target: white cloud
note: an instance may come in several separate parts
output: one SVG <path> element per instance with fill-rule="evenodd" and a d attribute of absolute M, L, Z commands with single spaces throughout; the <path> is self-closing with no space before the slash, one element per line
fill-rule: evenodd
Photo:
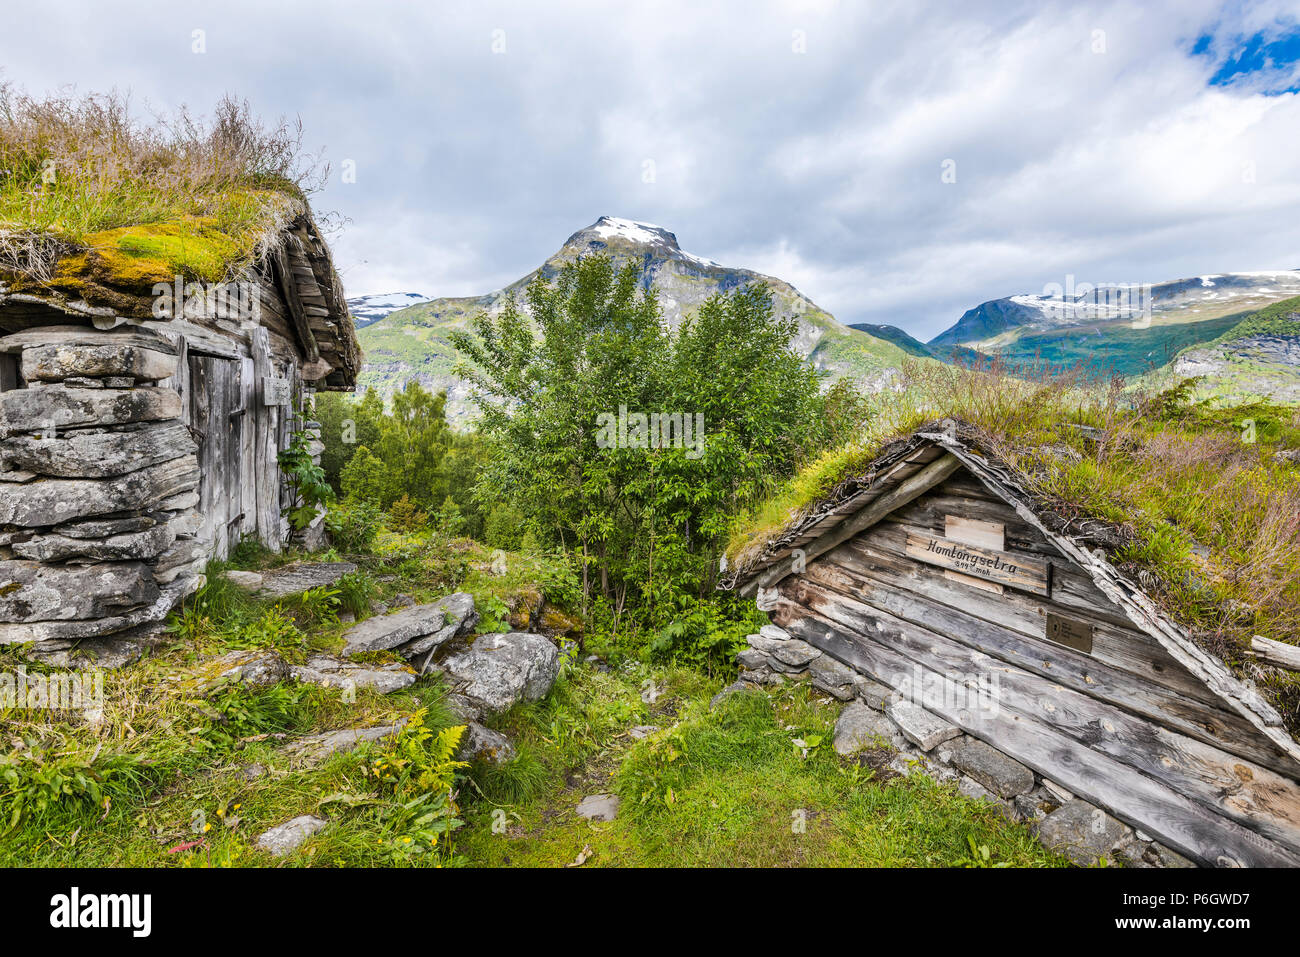
<path fill-rule="evenodd" d="M 1218 62 L 1188 54 L 1198 35 L 1213 28 L 1219 61 L 1244 37 L 1286 15 L 1285 2 L 1223 6 L 1204 0 L 1120 4 L 772 2 L 613 4 L 599 2 L 395 4 L 237 2 L 215 9 L 147 4 L 113 8 L 87 0 L 64 3 L 0 38 L 4 77 L 35 91 L 72 83 L 84 90 L 124 87 L 155 108 L 206 107 L 227 90 L 246 96 L 265 114 L 301 114 L 310 144 L 358 165 L 355 185 L 334 180 L 317 201 L 351 220 L 335 244 L 350 294 L 411 289 L 436 296 L 486 293 L 528 272 L 575 230 L 606 214 L 659 223 L 675 231 L 684 248 L 714 260 L 780 275 L 845 321 L 894 322 L 927 339 L 980 300 L 1034 290 L 1069 273 L 1096 280 L 1159 280 L 1209 272 L 1300 266 L 1300 97 L 1207 86 Z M 192 30 L 207 30 L 207 54 L 191 53 Z M 956 162 L 957 183 L 940 182 L 945 159 Z"/>

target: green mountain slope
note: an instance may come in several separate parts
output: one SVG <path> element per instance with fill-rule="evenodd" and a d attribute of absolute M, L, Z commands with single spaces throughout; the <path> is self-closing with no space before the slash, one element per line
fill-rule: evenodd
<path fill-rule="evenodd" d="M 1273 304 L 1252 314 L 1212 341 L 1185 349 L 1168 366 L 1149 378 L 1153 385 L 1160 387 L 1182 379 L 1196 377 L 1200 379 L 1194 392 L 1197 396 L 1231 404 L 1266 398 L 1282 404 L 1300 405 L 1300 296 Z"/>
<path fill-rule="evenodd" d="M 966 312 L 957 323 L 928 344 L 940 356 L 947 357 L 943 349 L 960 344 L 999 355 L 1012 365 L 1043 361 L 1058 365 L 1086 364 L 1099 373 L 1138 376 L 1171 362 L 1183 349 L 1217 339 L 1257 310 L 1300 293 L 1300 270 L 1209 275 L 1139 287 L 1135 283 L 1128 292 L 1084 287 L 1054 296 L 1022 295 L 986 302 Z"/>
<path fill-rule="evenodd" d="M 500 290 L 480 297 L 436 299 L 399 310 L 358 331 L 366 361 L 360 376 L 360 387 L 376 389 L 387 398 L 412 377 L 429 389 L 447 389 L 450 415 L 463 416 L 470 411 L 467 386 L 453 374 L 457 356 L 447 337 L 452 330 L 465 328 L 478 311 L 496 314 L 512 296 L 522 303 L 524 290 L 536 275 L 552 276 L 565 264 L 581 256 L 599 253 L 610 255 L 617 267 L 633 260 L 643 267 L 643 282 L 656 288 L 666 323 L 674 327 L 712 295 L 759 281 L 768 284 L 778 314 L 797 318 L 799 330 L 792 347 L 833 378 L 849 375 L 870 391 L 889 387 L 905 358 L 926 354 L 907 344 L 922 345 L 900 330 L 881 325 L 879 334 L 848 328 L 785 281 L 748 270 L 725 266 L 681 251 L 674 234 L 654 225 L 606 217 L 569 237 L 560 250 L 532 272 Z"/>

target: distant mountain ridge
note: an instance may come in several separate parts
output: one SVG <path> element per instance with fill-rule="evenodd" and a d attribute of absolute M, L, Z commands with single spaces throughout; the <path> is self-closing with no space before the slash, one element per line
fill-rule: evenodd
<path fill-rule="evenodd" d="M 346 299 L 355 325 L 359 329 L 371 324 L 402 308 L 430 301 L 431 297 L 417 293 L 406 292 L 402 293 L 373 294 Z"/>
<path fill-rule="evenodd" d="M 1273 303 L 1300 295 L 1300 269 L 1206 275 L 1152 284 L 1121 291 L 1104 288 L 1061 289 L 1057 295 L 1018 295 L 986 302 L 966 311 L 954 325 L 928 343 L 939 356 L 957 344 L 1000 356 L 1013 364 L 1040 360 L 1057 364 L 1090 363 L 1097 369 L 1128 376 L 1139 375 L 1171 362 L 1183 349 L 1216 339 L 1249 315 Z"/>
<path fill-rule="evenodd" d="M 914 339 L 894 327 L 876 327 L 880 334 L 848 328 L 787 282 L 746 269 L 726 266 L 682 250 L 674 233 L 658 225 L 603 215 L 589 226 L 577 231 L 536 269 L 503 288 L 477 297 L 439 298 L 398 309 L 366 325 L 358 334 L 367 359 L 360 376 L 360 386 L 378 389 L 386 397 L 413 377 L 428 389 L 447 389 L 451 415 L 460 416 L 470 412 L 468 386 L 453 373 L 457 355 L 447 336 L 451 331 L 467 327 L 471 318 L 481 310 L 496 315 L 513 296 L 523 306 L 523 292 L 537 274 L 550 279 L 567 263 L 592 254 L 609 254 L 617 268 L 631 261 L 642 267 L 642 284 L 656 290 L 666 323 L 673 328 L 711 296 L 763 281 L 771 292 L 776 313 L 797 319 L 798 331 L 791 348 L 834 377 L 852 375 L 866 390 L 885 388 L 898 376 L 902 361 L 919 354 L 901 343 Z"/>

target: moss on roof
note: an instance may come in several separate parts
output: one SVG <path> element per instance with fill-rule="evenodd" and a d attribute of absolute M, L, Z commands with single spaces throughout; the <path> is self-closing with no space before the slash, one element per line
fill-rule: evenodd
<path fill-rule="evenodd" d="M 283 123 L 269 130 L 253 117 L 246 105 L 228 99 L 219 104 L 211 121 L 194 120 L 184 112 L 146 124 L 136 122 L 125 98 L 116 95 L 35 99 L 0 85 L 0 275 L 15 289 L 49 288 L 63 292 L 104 289 L 147 294 L 155 282 L 171 281 L 177 274 L 188 280 L 218 282 L 235 277 L 278 242 L 281 231 L 307 208 L 303 183 L 315 173 L 299 164 L 299 137 Z"/>

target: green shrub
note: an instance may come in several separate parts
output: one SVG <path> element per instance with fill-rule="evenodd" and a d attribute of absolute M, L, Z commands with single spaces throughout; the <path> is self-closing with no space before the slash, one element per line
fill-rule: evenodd
<path fill-rule="evenodd" d="M 337 549 L 345 553 L 365 553 L 370 551 L 383 526 L 383 512 L 376 504 L 367 500 L 349 500 L 331 507 L 326 517 L 326 526 Z"/>

